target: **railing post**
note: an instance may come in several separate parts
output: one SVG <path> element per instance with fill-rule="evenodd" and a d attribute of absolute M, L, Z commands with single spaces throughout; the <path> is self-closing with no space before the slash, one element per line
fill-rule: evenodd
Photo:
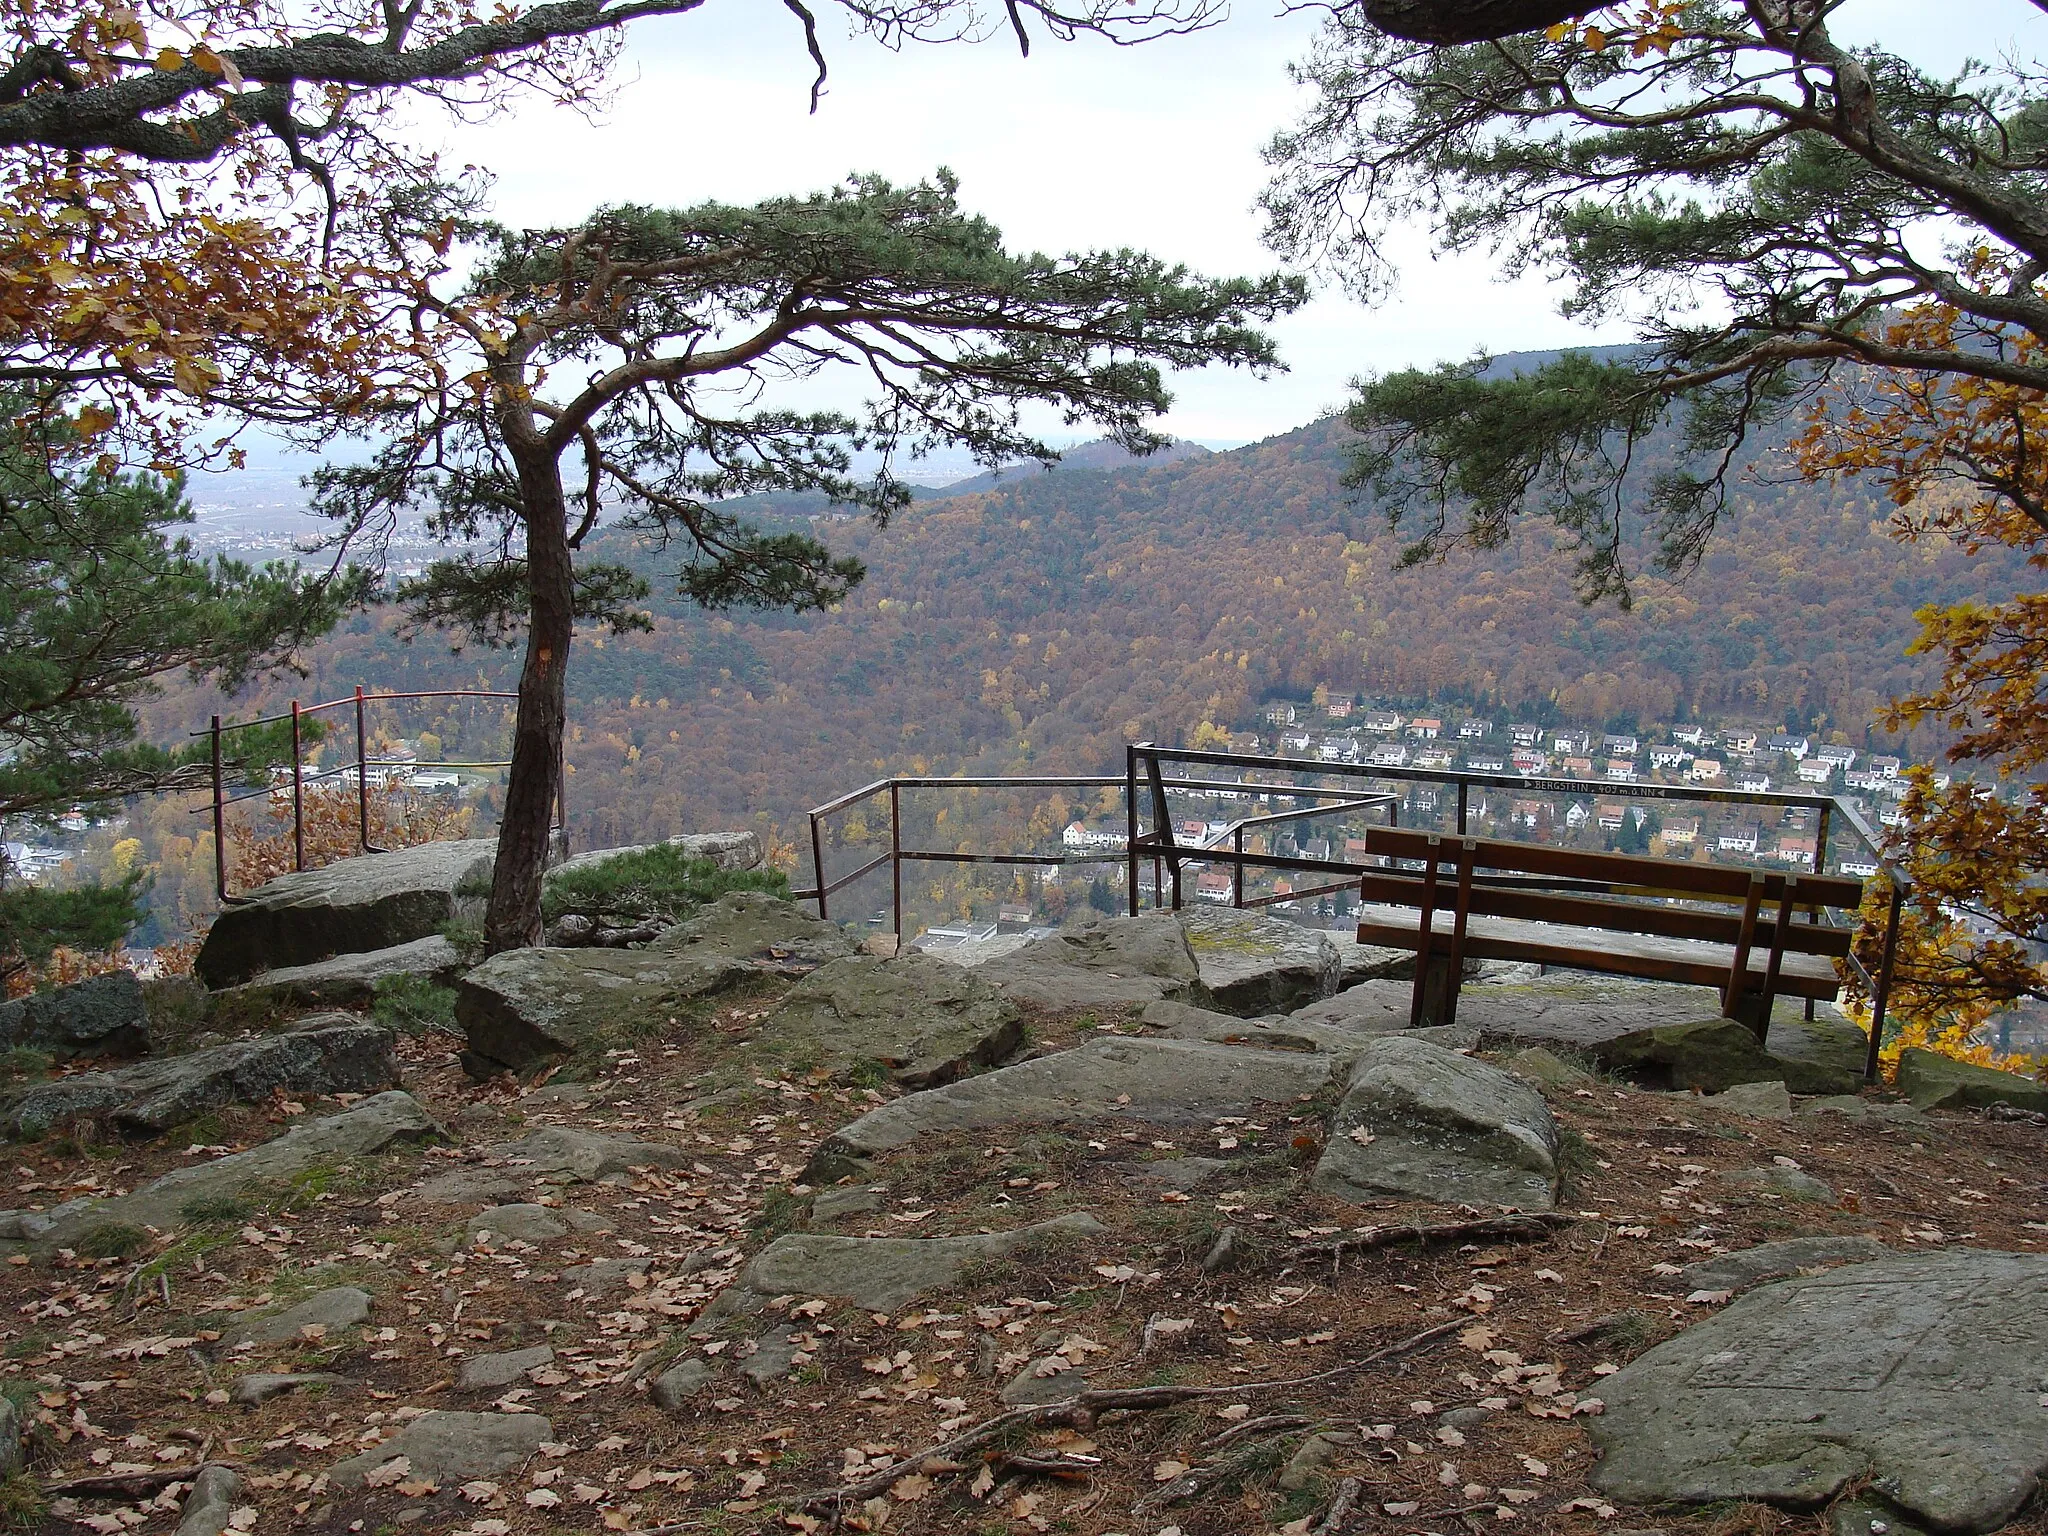
<path fill-rule="evenodd" d="M 1127 862 L 1127 891 L 1129 916 L 1136 917 L 1140 910 L 1139 888 L 1140 858 L 1138 843 L 1138 794 L 1135 745 L 1127 744 L 1126 753 Z"/>
<path fill-rule="evenodd" d="M 1244 866 L 1242 860 L 1244 849 L 1244 840 L 1243 829 L 1241 825 L 1235 829 L 1234 836 L 1235 851 L 1239 857 L 1233 866 L 1233 906 L 1240 909 L 1244 906 L 1243 891 L 1243 880 Z"/>
<path fill-rule="evenodd" d="M 809 816 L 810 833 L 817 886 L 817 901 L 820 920 L 827 920 L 827 899 L 825 869 L 823 863 L 820 824 L 817 814 L 813 812 Z"/>
<path fill-rule="evenodd" d="M 1903 903 L 1903 889 L 1895 880 L 1892 884 L 1888 922 L 1879 971 L 1874 990 L 1872 1020 L 1864 1074 L 1867 1082 L 1874 1083 L 1879 1081 L 1881 1044 L 1893 977 L 1896 950 Z"/>
<path fill-rule="evenodd" d="M 225 856 L 224 786 L 223 775 L 221 717 L 216 714 L 211 717 L 210 732 L 210 748 L 212 795 L 212 814 L 215 843 L 216 885 L 217 897 L 224 905 L 227 899 L 227 880 Z"/>
<path fill-rule="evenodd" d="M 359 849 L 364 853 L 371 851 L 367 836 L 369 806 L 369 792 L 367 778 L 365 707 L 363 690 L 360 684 L 354 688 L 354 705 L 358 777 Z"/>
<path fill-rule="evenodd" d="M 1457 819 L 1456 830 L 1459 837 L 1464 838 L 1468 832 L 1468 783 L 1461 778 L 1457 784 Z"/>
<path fill-rule="evenodd" d="M 294 865 L 296 871 L 303 871 L 305 867 L 305 850 L 303 812 L 303 776 L 301 754 L 301 721 L 300 702 L 295 698 L 291 705 L 291 731 L 293 767 Z"/>
<path fill-rule="evenodd" d="M 900 821 L 900 786 L 893 778 L 890 783 L 892 902 L 895 934 L 900 952 L 903 935 L 902 869 L 902 855 Z"/>

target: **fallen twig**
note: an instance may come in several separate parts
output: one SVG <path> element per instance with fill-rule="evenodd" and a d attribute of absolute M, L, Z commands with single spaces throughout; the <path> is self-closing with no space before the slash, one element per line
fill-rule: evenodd
<path fill-rule="evenodd" d="M 108 1497 L 140 1498 L 149 1496 L 176 1482 L 193 1480 L 210 1465 L 240 1470 L 241 1463 L 213 1460 L 203 1460 L 193 1464 L 122 1473 L 95 1474 L 44 1485 L 44 1493 Z"/>
<path fill-rule="evenodd" d="M 810 1509 L 861 1501 L 880 1493 L 930 1460 L 960 1461 L 1016 1429 L 1060 1426 L 1087 1430 L 1105 1413 L 1150 1411 L 1201 1399 L 1227 1397 L 1237 1401 L 1251 1394 L 1295 1389 L 1336 1379 L 1418 1350 L 1467 1326 L 1463 1319 L 1437 1325 L 1340 1366 L 1311 1375 L 1260 1382 L 1244 1382 L 1215 1386 L 1161 1386 L 1083 1390 L 1072 1398 L 1053 1403 L 1018 1408 L 988 1419 L 926 1450 L 910 1454 L 853 1481 L 805 1496 L 803 1507 Z"/>
<path fill-rule="evenodd" d="M 1275 1414 L 1250 1419 L 1231 1425 L 1202 1444 L 1202 1449 L 1213 1450 L 1247 1434 L 1307 1427 L 1313 1421 L 1304 1416 L 1291 1414 Z"/>
<path fill-rule="evenodd" d="M 1316 1536 L 1335 1536 L 1349 1517 L 1363 1490 L 1363 1481 L 1356 1477 L 1345 1477 L 1340 1484 L 1316 1530 Z"/>
<path fill-rule="evenodd" d="M 989 1458 L 987 1464 L 995 1475 L 1014 1473 L 1045 1475 L 1068 1481 L 1088 1481 L 1101 1465 L 1099 1457 L 1080 1460 L 1059 1456 L 1044 1457 L 1013 1453 L 996 1453 Z M 929 1457 L 924 1466 L 930 1467 Z"/>
<path fill-rule="evenodd" d="M 1302 1257 L 1329 1257 L 1335 1260 L 1347 1253 L 1368 1251 L 1410 1241 L 1428 1243 L 1478 1237 L 1534 1240 L 1578 1219 L 1565 1213 L 1524 1213 L 1437 1224 L 1404 1224 L 1370 1227 L 1330 1241 L 1303 1246 L 1295 1252 Z"/>

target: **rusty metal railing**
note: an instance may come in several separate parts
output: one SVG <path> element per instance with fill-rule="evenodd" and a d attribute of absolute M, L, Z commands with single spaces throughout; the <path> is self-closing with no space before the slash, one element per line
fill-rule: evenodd
<path fill-rule="evenodd" d="M 246 721 L 225 721 L 215 713 L 207 728 L 189 734 L 210 737 L 211 805 L 192 812 L 212 815 L 217 899 L 228 905 L 239 899 L 227 889 L 227 807 L 277 793 L 274 784 L 236 794 L 227 793 L 223 741 L 234 732 L 291 721 L 291 792 L 295 872 L 306 868 L 305 825 L 305 787 L 354 773 L 356 784 L 359 852 L 366 854 L 388 851 L 370 843 L 370 770 L 414 766 L 412 760 L 369 756 L 366 713 L 367 706 L 414 700 L 452 698 L 517 699 L 516 692 L 472 689 L 403 691 L 368 694 L 358 685 L 351 695 L 306 706 L 294 698 L 288 710 Z M 332 711 L 353 710 L 355 758 L 308 774 L 303 737 L 305 720 Z M 510 766 L 508 760 L 436 761 L 426 766 L 438 769 L 490 769 Z M 558 834 L 565 830 L 565 775 L 558 761 L 554 827 Z"/>

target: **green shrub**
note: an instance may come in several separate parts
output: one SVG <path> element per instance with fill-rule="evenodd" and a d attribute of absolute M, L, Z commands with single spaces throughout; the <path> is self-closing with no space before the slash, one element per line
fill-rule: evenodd
<path fill-rule="evenodd" d="M 727 871 L 710 860 L 689 858 L 680 847 L 663 843 L 615 856 L 594 864 L 557 873 L 545 882 L 542 898 L 543 914 L 548 923 L 570 914 L 607 918 L 677 922 L 730 892 L 761 891 L 787 900 L 789 893 L 787 876 L 778 871 Z"/>
<path fill-rule="evenodd" d="M 250 1203 L 235 1196 L 211 1195 L 195 1197 L 181 1205 L 179 1214 L 186 1221 L 195 1225 L 202 1225 L 246 1222 L 255 1214 L 255 1207 Z"/>
<path fill-rule="evenodd" d="M 77 1242 L 76 1251 L 82 1258 L 95 1259 L 128 1257 L 147 1247 L 150 1241 L 149 1233 L 137 1226 L 117 1221 L 103 1224 L 90 1230 Z"/>
<path fill-rule="evenodd" d="M 54 1065 L 54 1058 L 44 1052 L 28 1047 L 14 1046 L 0 1056 L 0 1067 L 12 1076 L 39 1076 L 50 1072 Z"/>
<path fill-rule="evenodd" d="M 455 990 L 416 975 L 400 974 L 380 978 L 374 986 L 373 1017 L 377 1022 L 402 1034 L 417 1034 L 433 1031 L 456 1032 Z"/>

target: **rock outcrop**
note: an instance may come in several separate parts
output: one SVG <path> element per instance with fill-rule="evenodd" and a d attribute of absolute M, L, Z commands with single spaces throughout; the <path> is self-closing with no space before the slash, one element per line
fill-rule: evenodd
<path fill-rule="evenodd" d="M 314 1015 L 289 1032 L 146 1061 L 111 1071 L 68 1075 L 0 1098 L 0 1131 L 15 1137 L 35 1137 L 68 1122 L 84 1118 L 102 1119 L 125 1135 L 156 1135 L 231 1103 L 261 1103 L 279 1091 L 293 1097 L 372 1093 L 393 1086 L 398 1078 L 391 1031 L 348 1014 Z"/>
<path fill-rule="evenodd" d="M 23 1047 L 64 1059 L 133 1056 L 146 1053 L 150 1047 L 149 1024 L 143 991 L 133 971 L 119 970 L 0 1004 L 0 1049 Z"/>
<path fill-rule="evenodd" d="M 476 839 L 430 843 L 342 860 L 319 869 L 287 874 L 269 882 L 219 913 L 193 965 L 207 987 L 217 989 L 248 981 L 267 970 L 308 965 L 334 956 L 391 949 L 434 934 L 457 913 L 456 887 L 487 883 L 495 854 L 494 840 Z"/>
<path fill-rule="evenodd" d="M 1355 1201 L 1390 1195 L 1416 1200 L 1545 1211 L 1553 1207 L 1558 1186 L 1558 1131 L 1546 1103 L 1530 1084 L 1484 1063 L 1411 1037 L 1390 1035 L 1369 1043 L 1360 1053 L 1311 1182 L 1320 1192 Z"/>
<path fill-rule="evenodd" d="M 884 960 L 862 954 L 835 960 L 800 981 L 752 1033 L 756 1046 L 793 1064 L 843 1073 L 867 1063 L 878 1065 L 894 1082 L 911 1089 L 946 1083 L 1006 1059 L 1022 1042 L 1022 1014 L 1013 1001 L 989 985 L 981 971 L 952 966 L 915 952 Z"/>
<path fill-rule="evenodd" d="M 1209 1124 L 1220 1116 L 1253 1114 L 1263 1105 L 1290 1106 L 1316 1093 L 1331 1075 L 1328 1055 L 1249 1049 L 1194 1040 L 1104 1039 L 899 1099 L 874 1109 L 837 1132 L 826 1147 L 842 1154 L 868 1156 L 902 1148 L 928 1135 L 1002 1127 L 1065 1124 L 1120 1116 L 1161 1124 Z"/>
<path fill-rule="evenodd" d="M 1948 1533 L 1995 1531 L 2035 1497 L 2048 1466 L 2048 1348 L 2039 1321 L 2048 1300 L 2048 1256 L 1969 1249 L 1850 1266 L 1762 1287 L 1648 1352 L 1601 1385 L 1605 1412 L 1586 1423 L 1602 1454 L 1592 1478 L 1609 1496 L 1647 1505 L 1757 1499 L 1812 1509 L 1868 1483 L 1914 1520 Z"/>
<path fill-rule="evenodd" d="M 338 955 L 325 960 L 262 972 L 252 980 L 222 990 L 225 997 L 245 1000 L 256 1006 L 273 1009 L 302 1007 L 365 1008 L 373 1002 L 378 983 L 394 976 L 410 976 L 441 984 L 451 983 L 463 969 L 464 958 L 455 945 L 438 932 L 391 948 Z"/>
<path fill-rule="evenodd" d="M 2031 1078 L 1955 1060 L 1915 1046 L 1901 1052 L 1896 1083 L 1917 1110 L 1983 1108 L 1999 1103 L 2030 1112 L 2048 1113 L 2048 1088 Z"/>
<path fill-rule="evenodd" d="M 1748 1027 L 1732 1019 L 1710 1018 L 1637 1030 L 1597 1044 L 1591 1053 L 1601 1065 L 1647 1086 L 1719 1093 L 1742 1083 L 1781 1081 L 1792 1094 L 1854 1094 L 1860 1085 L 1857 1076 L 1824 1059 L 1781 1058 L 1768 1053 Z"/>

